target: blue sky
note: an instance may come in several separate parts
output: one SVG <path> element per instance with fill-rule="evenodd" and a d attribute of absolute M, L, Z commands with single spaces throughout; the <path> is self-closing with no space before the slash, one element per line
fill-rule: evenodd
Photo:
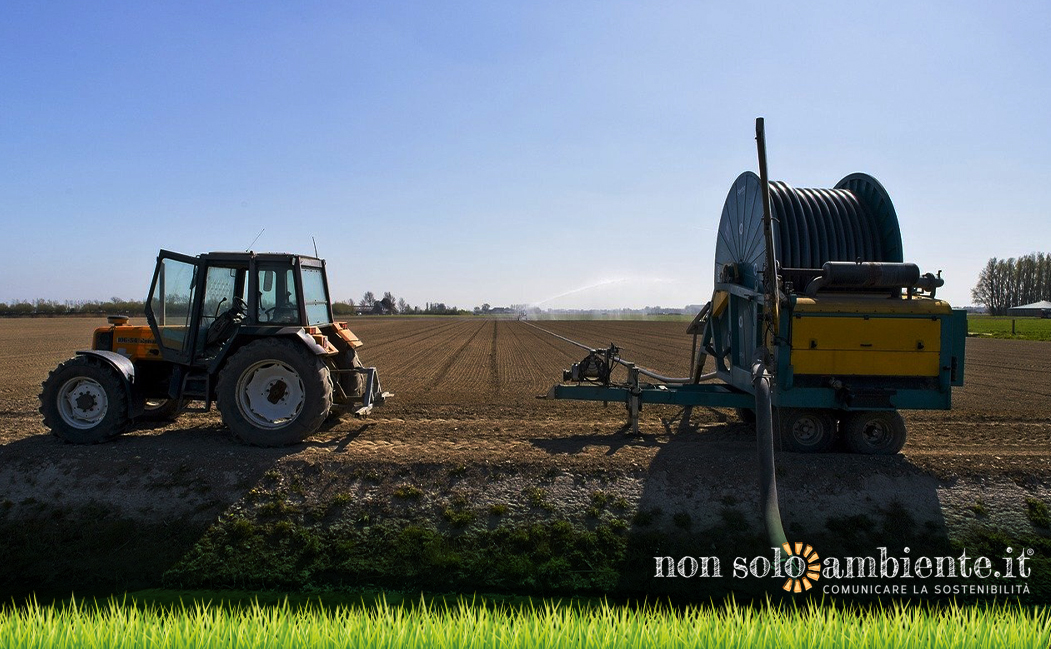
<path fill-rule="evenodd" d="M 1051 3 L 927 3 L 433 2 L 71 2 L 3 3 L 0 11 L 0 300 L 144 298 L 158 248 L 187 252 L 243 249 L 265 228 L 254 249 L 312 252 L 311 235 L 327 260 L 335 299 L 389 290 L 415 304 L 430 300 L 459 305 L 535 303 L 550 307 L 679 306 L 707 301 L 711 291 L 715 228 L 730 184 L 743 170 L 756 169 L 753 118 L 766 117 L 771 177 L 799 186 L 829 187 L 850 172 L 866 171 L 885 184 L 898 211 L 907 259 L 947 277 L 942 295 L 963 306 L 986 259 L 1051 250 L 1051 109 Z"/>

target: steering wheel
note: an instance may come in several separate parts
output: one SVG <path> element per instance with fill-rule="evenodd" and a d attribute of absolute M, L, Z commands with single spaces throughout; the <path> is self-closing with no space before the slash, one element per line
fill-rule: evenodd
<path fill-rule="evenodd" d="M 286 304 L 275 306 L 265 310 L 264 315 L 268 322 L 283 322 L 294 323 L 298 314 L 298 307 L 294 304 L 286 303 Z"/>

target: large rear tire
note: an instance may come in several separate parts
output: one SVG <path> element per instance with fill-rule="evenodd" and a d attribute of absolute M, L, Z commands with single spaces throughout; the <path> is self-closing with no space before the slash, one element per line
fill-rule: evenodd
<path fill-rule="evenodd" d="M 103 361 L 87 356 L 77 356 L 60 364 L 42 384 L 40 411 L 43 416 L 44 423 L 54 435 L 68 442 L 78 444 L 94 444 L 107 441 L 125 432 L 129 425 L 127 392 L 121 378 L 114 369 Z"/>
<path fill-rule="evenodd" d="M 219 373 L 216 389 L 218 408 L 224 421 L 236 438 L 249 445 L 271 447 L 292 445 L 316 432 L 329 413 L 332 405 L 332 385 L 329 371 L 322 360 L 298 341 L 281 338 L 266 338 L 249 343 L 235 353 Z"/>
<path fill-rule="evenodd" d="M 904 420 L 897 411 L 857 411 L 846 414 L 842 425 L 844 437 L 849 448 L 852 452 L 860 454 L 887 455 L 897 454 L 904 446 L 907 435 Z"/>

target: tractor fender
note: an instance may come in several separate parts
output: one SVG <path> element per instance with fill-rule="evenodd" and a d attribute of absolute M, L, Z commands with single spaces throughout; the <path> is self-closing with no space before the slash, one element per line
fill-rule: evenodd
<path fill-rule="evenodd" d="M 312 352 L 319 356 L 328 354 L 325 348 L 320 345 L 308 334 L 304 328 L 300 327 L 287 327 L 278 331 L 275 335 L 284 336 L 295 336 L 301 340 L 307 347 Z"/>
<path fill-rule="evenodd" d="M 88 355 L 97 357 L 102 359 L 120 373 L 124 380 L 126 387 L 130 388 L 135 379 L 135 368 L 130 359 L 116 352 L 104 350 L 82 350 L 76 352 L 76 355 Z"/>
<path fill-rule="evenodd" d="M 141 414 L 145 407 L 145 401 L 137 396 L 133 388 L 135 380 L 135 367 L 131 360 L 116 352 L 104 350 L 81 350 L 76 352 L 76 355 L 92 356 L 103 360 L 115 370 L 121 378 L 128 397 L 129 417 L 135 417 Z"/>
<path fill-rule="evenodd" d="M 303 327 L 297 326 L 283 327 L 279 329 L 256 327 L 246 327 L 242 326 L 234 336 L 224 344 L 222 349 L 208 365 L 207 369 L 210 374 L 216 375 L 229 357 L 242 346 L 254 340 L 271 337 L 296 338 L 302 342 L 312 353 L 321 356 L 329 353 L 310 336 Z"/>

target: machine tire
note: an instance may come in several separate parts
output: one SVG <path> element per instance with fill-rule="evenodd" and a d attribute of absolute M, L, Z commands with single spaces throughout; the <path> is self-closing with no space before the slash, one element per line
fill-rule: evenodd
<path fill-rule="evenodd" d="M 836 441 L 836 419 L 826 410 L 814 409 L 778 408 L 774 410 L 774 416 L 779 428 L 781 443 L 784 450 L 803 453 L 817 453 L 828 452 Z"/>
<path fill-rule="evenodd" d="M 147 399 L 142 414 L 136 417 L 136 421 L 143 422 L 168 422 L 175 421 L 179 416 L 183 408 L 186 404 L 185 400 L 167 399 Z"/>
<path fill-rule="evenodd" d="M 754 409 L 750 408 L 735 408 L 736 415 L 743 423 L 754 426 L 756 419 L 756 413 Z"/>
<path fill-rule="evenodd" d="M 904 420 L 897 411 L 857 411 L 849 413 L 844 417 L 842 425 L 843 435 L 849 449 L 854 453 L 876 455 L 895 455 L 904 447 L 907 436 Z"/>
<path fill-rule="evenodd" d="M 44 423 L 54 435 L 69 443 L 80 444 L 96 444 L 115 438 L 127 430 L 130 422 L 128 414 L 128 394 L 122 379 L 116 370 L 101 360 L 87 356 L 77 356 L 62 363 L 52 371 L 42 385 L 40 410 Z"/>
<path fill-rule="evenodd" d="M 295 444 L 317 431 L 330 412 L 332 404 L 332 386 L 330 372 L 322 360 L 297 340 L 281 338 L 265 338 L 251 342 L 234 353 L 219 374 L 216 387 L 218 408 L 223 420 L 237 439 L 252 446 L 274 447 Z"/>

